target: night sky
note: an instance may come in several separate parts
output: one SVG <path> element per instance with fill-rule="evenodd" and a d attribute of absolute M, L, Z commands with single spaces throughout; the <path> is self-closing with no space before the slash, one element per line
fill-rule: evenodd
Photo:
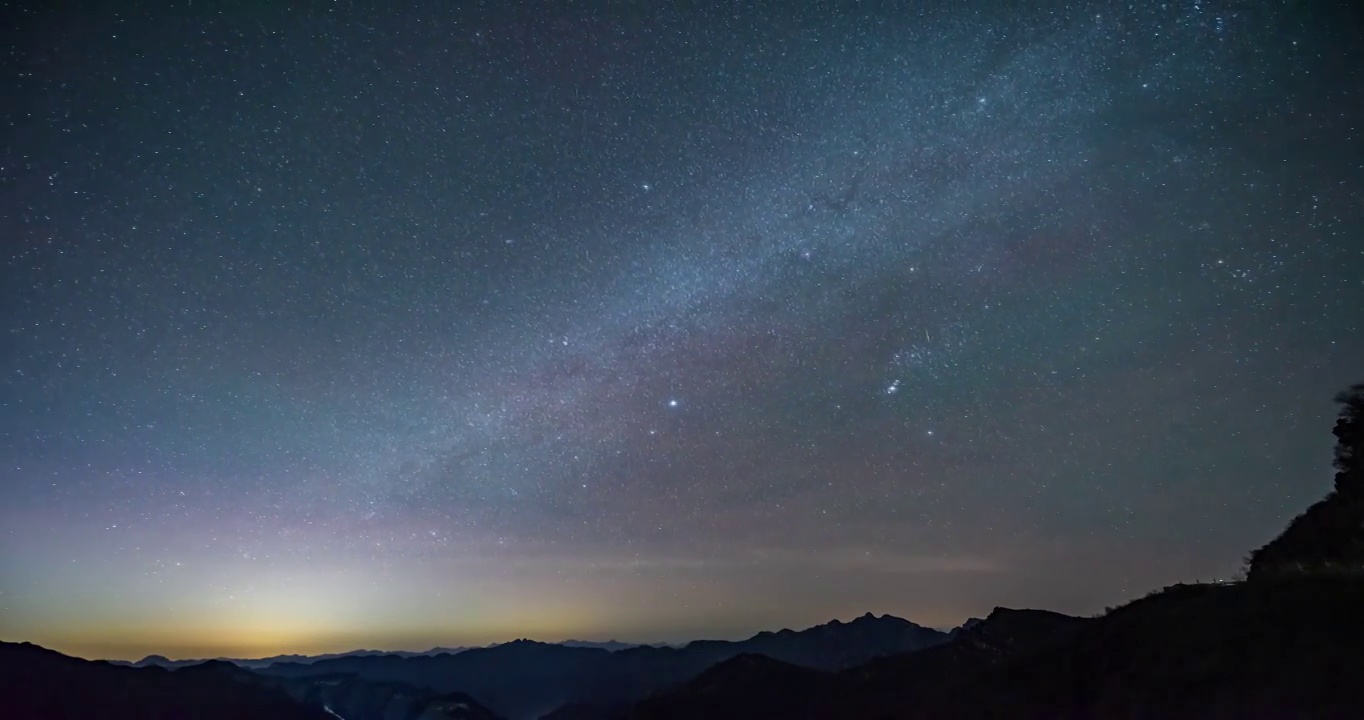
<path fill-rule="evenodd" d="M 909 4 L 854 12 L 772 5 L 634 3 L 506 8 L 403 3 L 218 3 L 205 0 L 173 6 L 38 4 L 4 10 L 3 320 L 0 462 L 0 635 L 90 657 L 258 655 L 573 638 L 651 641 L 734 636 L 876 611 L 944 627 L 1003 604 L 1091 614 L 1175 582 L 1232 576 L 1245 556 L 1330 487 L 1332 394 L 1364 377 L 1364 60 L 1356 14 L 1321 2 L 1042 3 L 1025 13 L 986 3 Z"/>

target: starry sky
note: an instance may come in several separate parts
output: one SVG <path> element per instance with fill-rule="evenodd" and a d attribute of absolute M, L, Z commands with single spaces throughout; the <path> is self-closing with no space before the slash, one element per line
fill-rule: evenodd
<path fill-rule="evenodd" d="M 581 637 L 649 641 L 731 636 L 876 611 L 944 627 L 1003 604 L 1092 614 L 1173 582 L 1224 577 L 1330 485 L 1332 394 L 1364 376 L 1364 55 L 1357 11 L 1322 2 L 1037 3 L 1026 12 L 998 3 L 535 3 L 216 3 L 10 4 L 4 12 L 3 313 L 0 456 L 0 635 L 90 657 L 259 655 Z"/>

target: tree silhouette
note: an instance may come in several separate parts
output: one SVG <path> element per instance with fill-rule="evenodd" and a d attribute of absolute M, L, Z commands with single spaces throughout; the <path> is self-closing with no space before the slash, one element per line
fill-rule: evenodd
<path fill-rule="evenodd" d="M 1364 383 L 1360 383 L 1337 395 L 1335 399 L 1342 407 L 1332 433 L 1337 437 L 1333 464 L 1337 471 L 1332 492 L 1292 521 L 1280 535 L 1264 546 L 1252 552 L 1248 559 L 1247 580 L 1255 581 L 1299 574 L 1340 573 L 1364 573 Z"/>
<path fill-rule="evenodd" d="M 1336 395 L 1336 401 L 1343 406 L 1333 432 L 1338 441 L 1335 450 L 1334 465 L 1338 472 L 1335 478 L 1335 492 L 1357 498 L 1364 495 L 1364 382 Z"/>

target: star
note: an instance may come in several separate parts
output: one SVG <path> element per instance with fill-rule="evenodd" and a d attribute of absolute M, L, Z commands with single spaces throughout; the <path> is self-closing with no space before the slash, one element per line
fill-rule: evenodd
<path fill-rule="evenodd" d="M 209 656 L 230 655 L 233 638 L 259 638 L 277 652 L 342 648 L 361 634 L 397 648 L 420 630 L 451 644 L 501 642 L 525 628 L 561 637 L 621 628 L 643 640 L 684 640 L 826 621 L 855 604 L 945 626 L 1020 601 L 1087 615 L 1119 602 L 1128 586 L 1161 587 L 1193 567 L 1228 567 L 1247 533 L 1269 537 L 1302 500 L 1282 478 L 1319 476 L 1326 461 L 1297 451 L 1326 441 L 1306 418 L 1325 414 L 1331 390 L 1356 382 L 1364 341 L 1364 264 L 1355 118 L 1340 105 L 1351 89 L 1338 68 L 1364 66 L 1364 43 L 1344 39 L 1322 3 L 1257 4 L 1254 24 L 1202 4 L 1105 3 L 1105 9 L 943 9 L 923 16 L 795 2 L 780 16 L 741 2 L 721 23 L 698 8 L 626 16 L 548 8 L 531 18 L 505 3 L 457 16 L 379 10 L 366 27 L 326 22 L 323 54 L 283 16 L 251 10 L 207 19 L 141 10 L 102 35 L 60 3 L 34 3 L 10 53 L 20 161 L 5 164 L 18 209 L 7 215 L 5 392 L 0 449 L 0 522 L 24 542 L 0 564 L 7 624 L 89 653 L 157 653 L 144 619 L 180 607 L 174 631 Z M 277 42 L 231 42 L 231 82 L 222 82 L 223 43 L 176 43 L 185 32 Z M 1221 468 L 1188 476 L 1178 494 L 1151 492 L 1161 468 Z M 233 585 L 242 613 L 210 613 L 216 579 Z M 1176 560 L 1135 538 L 1172 538 L 1189 551 Z M 204 69 L 205 82 L 176 82 L 164 66 Z M 136 585 L 163 558 L 157 594 Z M 1131 518 L 1120 533 L 1103 530 L 1116 513 Z"/>

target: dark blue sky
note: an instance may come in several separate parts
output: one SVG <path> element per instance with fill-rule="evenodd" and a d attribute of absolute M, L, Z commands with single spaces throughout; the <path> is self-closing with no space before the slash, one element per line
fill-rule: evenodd
<path fill-rule="evenodd" d="M 1331 394 L 1364 376 L 1364 76 L 1355 18 L 1324 3 L 1050 3 L 1026 13 L 977 2 L 850 11 L 776 3 L 743 10 L 627 5 L 528 10 L 336 3 L 229 5 L 202 3 L 7 8 L 3 232 L 3 412 L 0 439 L 0 636 L 95 656 L 258 654 L 591 636 L 643 640 L 726 636 L 877 611 L 944 626 L 1004 604 L 1090 613 L 1174 581 L 1223 576 L 1329 486 Z"/>

